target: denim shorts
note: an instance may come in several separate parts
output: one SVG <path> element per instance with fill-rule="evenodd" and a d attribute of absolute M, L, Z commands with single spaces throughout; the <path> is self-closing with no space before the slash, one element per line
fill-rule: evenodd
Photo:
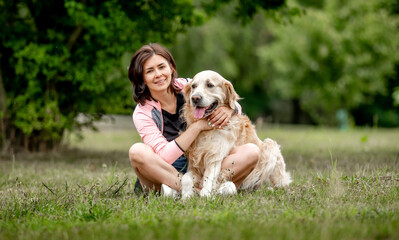
<path fill-rule="evenodd" d="M 182 155 L 171 165 L 180 173 L 185 174 L 187 171 L 188 167 L 188 163 L 187 158 L 183 155 Z M 137 194 L 142 193 L 143 191 L 141 184 L 139 180 L 139 178 L 137 178 L 137 180 L 135 184 L 134 191 Z"/>
<path fill-rule="evenodd" d="M 188 167 L 188 163 L 187 158 L 183 155 L 181 156 L 173 163 L 172 162 L 172 166 L 174 166 L 177 171 L 184 174 L 187 172 Z"/>

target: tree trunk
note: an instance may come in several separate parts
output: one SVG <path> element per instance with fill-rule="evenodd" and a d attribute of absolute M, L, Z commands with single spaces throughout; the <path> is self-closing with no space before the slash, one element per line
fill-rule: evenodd
<path fill-rule="evenodd" d="M 2 70 L 0 66 L 0 148 L 1 152 L 5 152 L 9 146 L 9 142 L 6 137 L 6 128 L 7 120 L 6 122 L 7 116 L 7 98 L 5 89 L 2 76 Z M 0 64 L 2 61 L 2 55 L 0 52 Z"/>
<path fill-rule="evenodd" d="M 74 31 L 70 36 L 67 43 L 67 47 L 70 51 L 74 45 L 81 34 L 81 33 L 83 29 L 83 28 L 82 24 L 79 23 L 76 27 Z"/>
<path fill-rule="evenodd" d="M 301 113 L 300 100 L 298 98 L 294 98 L 293 100 L 292 98 L 292 105 L 293 109 L 292 116 L 292 123 L 297 124 L 299 124 L 300 123 Z"/>

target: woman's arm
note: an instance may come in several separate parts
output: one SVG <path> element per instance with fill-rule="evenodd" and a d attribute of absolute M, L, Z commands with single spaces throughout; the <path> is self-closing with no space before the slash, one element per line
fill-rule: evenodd
<path fill-rule="evenodd" d="M 185 152 L 179 147 L 175 141 L 168 142 L 166 138 L 164 137 L 149 113 L 143 111 L 139 111 L 136 106 L 136 109 L 133 115 L 133 119 L 136 129 L 141 137 L 142 141 L 149 146 L 160 156 L 168 163 L 172 163 Z"/>
<path fill-rule="evenodd" d="M 188 127 L 185 132 L 183 132 L 180 136 L 175 139 L 175 141 L 180 147 L 183 151 L 186 151 L 194 141 L 197 137 L 201 131 L 209 130 L 213 128 L 212 127 L 207 121 L 204 120 L 200 120 L 195 122 Z"/>
<path fill-rule="evenodd" d="M 201 131 L 213 129 L 206 120 L 201 120 L 194 123 L 187 128 L 186 131 L 174 140 L 169 142 L 167 140 L 162 134 L 160 130 L 159 130 L 151 116 L 143 111 L 136 109 L 133 115 L 134 124 L 137 130 L 140 135 L 143 142 L 150 147 L 167 162 L 171 164 L 180 156 L 185 152 L 192 143 Z"/>

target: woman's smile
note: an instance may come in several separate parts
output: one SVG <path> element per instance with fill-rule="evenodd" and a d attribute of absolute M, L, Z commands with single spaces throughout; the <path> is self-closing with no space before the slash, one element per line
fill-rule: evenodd
<path fill-rule="evenodd" d="M 156 82 L 155 83 L 155 84 L 160 85 L 161 85 L 166 82 L 166 79 L 162 79 L 164 80 L 160 80 Z"/>

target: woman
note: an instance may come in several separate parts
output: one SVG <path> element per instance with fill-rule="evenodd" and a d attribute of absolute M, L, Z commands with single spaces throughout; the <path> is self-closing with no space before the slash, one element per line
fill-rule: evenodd
<path fill-rule="evenodd" d="M 136 143 L 129 149 L 129 158 L 136 174 L 143 188 L 158 191 L 162 188 L 163 194 L 167 196 L 171 195 L 176 196 L 181 189 L 181 177 L 187 170 L 187 160 L 184 156 L 184 152 L 192 143 L 200 132 L 227 125 L 229 120 L 236 111 L 227 107 L 219 107 L 207 120 L 199 120 L 186 129 L 185 123 L 181 121 L 180 114 L 184 101 L 182 90 L 184 85 L 188 80 L 177 77 L 176 64 L 170 52 L 160 44 L 149 44 L 142 47 L 133 55 L 129 68 L 129 78 L 133 86 L 133 97 L 137 104 L 133 114 L 133 122 L 144 143 Z M 233 181 L 237 187 L 254 168 L 259 156 L 259 148 L 251 143 L 234 148 L 227 158 L 223 160 L 222 169 L 228 168 L 234 172 Z"/>

